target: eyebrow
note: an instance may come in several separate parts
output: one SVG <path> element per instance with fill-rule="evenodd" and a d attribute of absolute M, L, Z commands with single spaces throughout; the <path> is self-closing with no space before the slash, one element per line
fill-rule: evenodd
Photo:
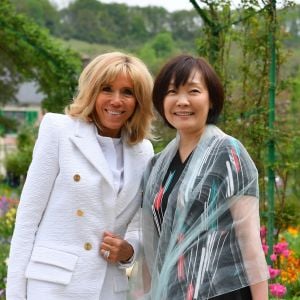
<path fill-rule="evenodd" d="M 105 83 L 101 85 L 103 87 L 110 86 L 111 88 L 112 84 L 110 83 Z M 126 88 L 124 89 L 129 89 L 134 90 L 134 87 L 125 86 L 121 88 L 123 89 Z"/>
<path fill-rule="evenodd" d="M 179 84 L 182 85 L 191 85 L 200 84 L 205 85 L 203 81 L 199 80 L 199 82 L 197 79 L 197 81 L 193 79 L 193 80 L 188 81 L 184 84 Z M 169 86 L 175 86 L 175 82 L 173 81 L 172 80 L 169 84 Z"/>

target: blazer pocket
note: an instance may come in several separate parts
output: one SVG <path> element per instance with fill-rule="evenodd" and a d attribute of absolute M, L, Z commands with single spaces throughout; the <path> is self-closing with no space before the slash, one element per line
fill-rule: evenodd
<path fill-rule="evenodd" d="M 34 247 L 30 260 L 26 270 L 25 277 L 29 279 L 32 279 L 50 282 L 66 285 L 69 284 L 79 256 L 65 252 L 44 247 Z"/>
<path fill-rule="evenodd" d="M 125 275 L 119 275 L 114 277 L 114 292 L 116 293 L 125 292 L 129 290 L 128 279 L 129 278 Z"/>

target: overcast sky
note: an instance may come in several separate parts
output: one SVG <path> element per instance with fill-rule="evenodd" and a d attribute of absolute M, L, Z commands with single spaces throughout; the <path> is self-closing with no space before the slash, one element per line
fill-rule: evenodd
<path fill-rule="evenodd" d="M 177 10 L 189 10 L 193 9 L 193 6 L 189 0 L 102 0 L 99 2 L 108 3 L 124 3 L 130 6 L 161 6 L 165 8 L 167 10 L 171 12 Z M 59 9 L 67 6 L 69 2 L 71 2 L 74 0 L 49 0 L 53 3 L 56 3 Z M 236 5 L 241 1 L 235 0 L 231 1 Z M 277 3 L 281 4 L 284 0 L 278 0 Z M 300 0 L 296 0 L 295 3 L 300 3 Z"/>
<path fill-rule="evenodd" d="M 193 7 L 189 0 L 102 0 L 99 2 L 108 3 L 124 3 L 130 6 L 161 6 L 168 10 L 168 11 L 172 11 L 184 9 L 189 10 L 193 9 Z M 73 1 L 74 0 L 49 0 L 53 3 L 54 3 L 60 8 L 66 7 L 69 3 Z"/>

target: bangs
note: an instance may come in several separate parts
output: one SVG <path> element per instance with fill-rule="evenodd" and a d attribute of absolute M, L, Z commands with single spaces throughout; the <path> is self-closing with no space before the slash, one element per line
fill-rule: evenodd
<path fill-rule="evenodd" d="M 110 83 L 114 81 L 118 76 L 123 75 L 129 77 L 133 81 L 132 76 L 130 68 L 127 62 L 123 63 L 120 63 L 116 65 L 112 68 L 111 66 L 108 66 L 106 70 L 105 69 L 103 75 L 101 78 L 101 85 L 109 84 Z"/>
<path fill-rule="evenodd" d="M 175 65 L 172 71 L 171 77 L 170 78 L 170 82 L 173 81 L 174 86 L 177 88 L 182 85 L 185 85 L 190 77 L 192 72 L 195 70 L 195 65 L 194 61 L 188 58 L 187 59 L 180 62 L 178 63 L 180 64 Z"/>

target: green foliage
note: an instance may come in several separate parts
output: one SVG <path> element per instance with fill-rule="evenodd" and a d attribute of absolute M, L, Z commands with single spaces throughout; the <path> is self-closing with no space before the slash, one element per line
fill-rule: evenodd
<path fill-rule="evenodd" d="M 219 39 L 226 39 L 227 35 L 219 34 L 221 27 L 231 32 L 231 27 L 229 21 L 235 16 L 235 21 L 241 17 L 245 17 L 243 11 L 230 11 L 229 1 L 195 1 L 204 4 L 200 6 L 205 8 L 209 4 L 207 12 L 212 11 L 213 20 L 211 29 L 202 27 L 203 22 L 196 10 L 186 11 L 184 10 L 171 13 L 160 7 L 151 6 L 147 7 L 129 6 L 123 4 L 111 3 L 105 3 L 95 0 L 78 0 L 70 2 L 69 6 L 60 11 L 55 10 L 55 9 L 48 0 L 25 0 L 21 1 L 15 0 L 9 0 L 15 5 L 18 12 L 21 12 L 34 19 L 36 23 L 42 26 L 47 27 L 52 34 L 67 39 L 78 39 L 93 43 L 109 44 L 115 47 L 127 48 L 130 50 L 136 49 L 140 47 L 160 32 L 169 31 L 177 45 L 181 49 L 194 52 L 194 41 L 197 37 L 199 49 L 203 50 L 203 55 L 207 57 L 214 54 L 214 52 L 209 51 L 206 37 L 209 33 L 211 44 L 217 45 Z M 283 15 L 282 24 L 289 28 L 288 38 L 284 41 L 292 46 L 299 44 L 299 26 L 297 19 L 299 12 L 300 6 L 296 6 L 283 13 L 282 9 L 278 10 L 278 15 Z M 253 12 L 259 10 L 259 1 L 243 1 L 248 13 L 253 14 Z M 200 47 L 203 43 L 207 46 Z"/>
<path fill-rule="evenodd" d="M 17 139 L 17 151 L 13 152 L 6 157 L 5 162 L 5 166 L 7 173 L 13 176 L 26 178 L 27 171 L 32 159 L 32 153 L 35 141 L 37 134 L 37 129 L 35 128 L 23 127 L 19 133 Z"/>
<path fill-rule="evenodd" d="M 17 67 L 18 66 L 14 65 L 13 61 L 8 55 L 5 51 L 1 51 L 1 48 L 0 51 L 0 89 L 1 93 L 0 94 L 0 104 L 6 105 L 9 101 L 14 101 L 15 99 L 15 95 L 17 92 L 20 82 L 22 82 L 22 78 L 18 72 Z M 0 6 L 1 8 L 1 3 Z M 1 32 L 1 28 L 0 31 Z M 1 37 L 1 33 L 0 34 Z"/>
<path fill-rule="evenodd" d="M 65 40 L 61 39 L 60 42 L 65 48 L 69 48 L 74 50 L 81 54 L 81 55 L 84 59 L 87 58 L 91 58 L 95 57 L 101 53 L 111 52 L 114 51 L 122 51 L 120 48 L 116 48 L 110 45 L 91 43 L 90 43 L 80 40 L 71 39 Z"/>
<path fill-rule="evenodd" d="M 275 213 L 275 226 L 278 231 L 278 234 L 283 231 L 287 229 L 289 227 L 293 226 L 297 227 L 300 223 L 300 205 L 299 201 L 295 201 L 289 200 L 291 201 L 287 201 L 283 206 L 279 201 L 276 202 Z"/>
<path fill-rule="evenodd" d="M 29 147 L 22 148 L 24 149 L 12 153 L 7 156 L 5 160 L 5 164 L 6 170 L 8 174 L 12 174 L 17 177 L 21 176 L 25 176 L 26 177 L 27 170 L 31 161 L 32 157 L 32 148 L 28 146 Z"/>
<path fill-rule="evenodd" d="M 21 191 L 20 189 L 12 188 L 10 186 L 3 182 L 1 182 L 0 185 L 0 195 L 5 197 L 7 198 L 14 199 L 14 202 L 18 202 L 19 196 L 20 198 Z"/>
<path fill-rule="evenodd" d="M 286 140 L 289 151 L 290 155 L 291 153 L 291 158 L 288 162 L 292 165 L 291 172 L 291 189 L 293 194 L 297 200 L 300 198 L 300 188 L 299 184 L 300 164 L 299 158 L 300 156 L 300 130 L 299 126 L 300 112 L 300 68 L 297 74 L 292 78 L 290 83 L 291 91 L 291 100 L 290 107 L 288 112 L 291 117 L 289 121 L 290 125 L 289 129 L 291 130 L 289 137 L 289 141 Z"/>
<path fill-rule="evenodd" d="M 5 55 L 10 64 L 6 66 L 10 70 L 13 68 L 25 80 L 34 80 L 39 82 L 40 90 L 47 96 L 43 101 L 43 107 L 50 111 L 62 111 L 63 107 L 71 100 L 77 84 L 77 79 L 81 63 L 77 54 L 70 50 L 62 48 L 61 44 L 52 38 L 50 36 L 46 30 L 42 29 L 23 15 L 16 14 L 13 7 L 8 0 L 2 0 L 0 3 L 0 39 L 1 41 L 0 56 Z M 0 69 L 0 74 L 4 72 L 2 65 Z M 9 71 L 11 79 L 14 73 Z M 10 86 L 10 82 L 6 85 Z"/>
<path fill-rule="evenodd" d="M 287 28 L 289 28 L 286 39 L 285 38 L 284 44 L 288 46 L 288 47 L 292 47 L 299 48 L 300 41 L 299 28 L 300 5 L 292 5 L 290 8 L 284 11 L 281 16 L 282 20 L 281 23 Z"/>
<path fill-rule="evenodd" d="M 171 14 L 169 19 L 170 29 L 171 32 L 174 40 L 178 41 L 182 40 L 186 41 L 190 43 L 194 41 L 201 34 L 200 29 L 200 19 L 196 11 L 194 10 L 190 11 L 186 11 L 182 10 L 183 11 L 176 11 Z"/>
<path fill-rule="evenodd" d="M 151 46 L 154 50 L 157 57 L 166 57 L 174 52 L 175 44 L 172 37 L 170 33 L 166 32 L 162 32 L 155 36 L 155 37 L 151 42 Z"/>
<path fill-rule="evenodd" d="M 36 127 L 24 126 L 26 127 L 22 127 L 19 132 L 17 138 L 17 146 L 19 150 L 22 150 L 28 147 L 30 147 L 32 148 L 35 142 L 37 135 L 37 129 Z"/>
<path fill-rule="evenodd" d="M 175 45 L 175 43 L 170 32 L 161 32 L 155 36 L 148 42 L 139 50 L 138 55 L 150 68 L 153 74 L 156 74 L 163 63 L 171 56 L 175 55 L 178 51 Z"/>
<path fill-rule="evenodd" d="M 8 118 L 0 114 L 0 136 L 2 136 L 5 132 L 18 129 L 17 128 L 17 124 L 18 125 L 16 121 L 10 118 Z"/>
<path fill-rule="evenodd" d="M 18 12 L 21 12 L 34 19 L 36 23 L 43 27 L 47 27 L 52 34 L 65 39 L 76 39 L 92 43 L 110 44 L 114 47 L 128 48 L 130 50 L 140 47 L 151 38 L 163 31 L 170 31 L 173 39 L 187 49 L 190 49 L 194 44 L 194 39 L 197 35 L 199 30 L 200 19 L 195 11 L 180 11 L 172 13 L 167 12 L 164 8 L 152 6 L 148 7 L 132 7 L 122 4 L 112 3 L 108 4 L 95 0 L 76 0 L 71 2 L 69 6 L 60 11 L 56 11 L 54 7 L 50 4 L 48 0 L 25 0 L 21 1 L 15 0 L 11 0 Z"/>
<path fill-rule="evenodd" d="M 95 42 L 106 43 L 110 41 L 106 39 L 108 35 L 106 27 L 102 27 L 100 16 L 98 18 L 97 13 L 102 11 L 103 4 L 95 0 L 77 0 L 70 4 L 69 9 L 63 11 L 63 19 L 66 21 L 62 24 L 63 32 L 63 36 L 66 35 L 73 38 L 83 40 L 90 42 Z"/>
<path fill-rule="evenodd" d="M 5 282 L 7 271 L 7 261 L 9 253 L 9 244 L 4 243 L 0 243 L 0 290 L 5 288 Z"/>
<path fill-rule="evenodd" d="M 47 0 L 28 0 L 24 1 L 14 0 L 9 1 L 15 6 L 17 13 L 22 13 L 29 17 L 33 20 L 40 26 L 48 28 L 51 34 L 58 34 L 60 21 L 60 17 L 59 13 L 53 5 Z"/>

